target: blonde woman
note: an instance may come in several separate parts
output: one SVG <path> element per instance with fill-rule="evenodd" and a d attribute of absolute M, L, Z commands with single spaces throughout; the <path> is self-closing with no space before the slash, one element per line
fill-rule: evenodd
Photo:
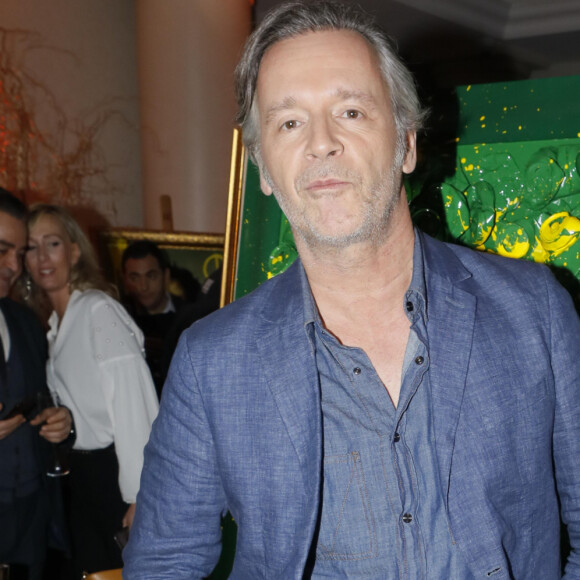
<path fill-rule="evenodd" d="M 92 572 L 122 566 L 121 554 L 113 539 L 114 533 L 132 523 L 142 464 L 143 449 L 158 409 L 157 397 L 143 353 L 143 338 L 141 332 L 122 306 L 111 295 L 110 288 L 100 274 L 91 245 L 78 224 L 62 207 L 40 204 L 32 208 L 28 220 L 28 247 L 25 260 L 30 279 L 28 300 L 39 312 L 48 303 L 52 311 L 49 318 L 47 379 L 50 388 L 72 412 L 77 432 L 76 441 L 70 456 L 71 511 L 70 516 L 76 574 L 85 571 Z"/>

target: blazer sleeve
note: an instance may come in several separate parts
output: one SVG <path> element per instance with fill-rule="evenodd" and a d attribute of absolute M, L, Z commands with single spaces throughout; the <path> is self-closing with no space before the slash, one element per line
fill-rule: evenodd
<path fill-rule="evenodd" d="M 154 424 L 149 443 L 146 447 L 141 485 L 137 500 L 137 509 L 128 545 L 124 552 L 124 579 L 129 580 L 166 579 L 170 570 L 172 579 L 201 578 L 209 575 L 217 563 L 221 550 L 221 517 L 227 510 L 225 494 L 218 473 L 212 427 L 207 417 L 195 370 L 191 364 L 186 337 L 182 337 L 177 348 L 163 393 L 160 412 Z"/>
<path fill-rule="evenodd" d="M 553 447 L 555 474 L 561 506 L 561 517 L 568 530 L 572 550 L 565 567 L 565 580 L 580 579 L 580 394 L 580 323 L 569 295 L 559 284 L 547 282 L 546 287 L 549 302 L 550 322 L 551 356 L 555 390 L 555 409 L 553 435 Z"/>

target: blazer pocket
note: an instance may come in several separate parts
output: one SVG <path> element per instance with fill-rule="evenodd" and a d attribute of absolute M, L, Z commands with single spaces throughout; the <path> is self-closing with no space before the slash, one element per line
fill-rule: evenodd
<path fill-rule="evenodd" d="M 327 456 L 324 460 L 324 474 L 321 524 L 316 553 L 317 560 L 359 560 L 377 557 L 377 543 L 374 520 L 369 500 L 362 461 L 358 450 L 347 454 Z"/>
<path fill-rule="evenodd" d="M 471 455 L 477 458 L 477 462 L 486 479 L 493 481 L 503 490 L 510 490 L 514 485 L 514 492 L 522 498 L 524 490 L 521 485 L 535 485 L 536 478 L 551 461 L 551 450 L 554 407 L 554 398 L 549 396 L 547 381 L 542 378 L 534 383 L 524 384 L 506 381 L 494 390 L 481 388 L 473 390 L 464 402 L 463 417 L 456 437 L 457 445 L 466 445 Z"/>

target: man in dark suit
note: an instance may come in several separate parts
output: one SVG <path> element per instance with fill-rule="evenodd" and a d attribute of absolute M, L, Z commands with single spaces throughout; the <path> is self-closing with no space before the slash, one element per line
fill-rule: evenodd
<path fill-rule="evenodd" d="M 124 251 L 121 259 L 124 291 L 126 298 L 124 305 L 144 333 L 147 362 L 152 374 L 157 392 L 160 397 L 171 360 L 181 333 L 197 320 L 220 308 L 222 266 L 211 273 L 201 286 L 198 281 L 188 270 L 171 265 L 167 253 L 154 242 L 149 240 L 140 240 L 130 244 Z"/>
<path fill-rule="evenodd" d="M 12 580 L 37 580 L 41 578 L 47 548 L 52 507 L 45 477 L 47 458 L 51 457 L 50 443 L 58 443 L 70 437 L 72 432 L 72 417 L 66 408 L 50 407 L 37 414 L 36 402 L 39 394 L 48 395 L 45 376 L 46 349 L 45 336 L 38 320 L 31 311 L 8 298 L 12 285 L 22 272 L 22 260 L 26 247 L 26 207 L 6 190 L 0 189 L 0 439 L 0 562 L 9 563 Z"/>
<path fill-rule="evenodd" d="M 160 396 L 166 374 L 166 368 L 164 362 L 165 357 L 171 358 L 172 352 L 168 352 L 166 345 L 166 338 L 175 320 L 176 315 L 185 304 L 184 299 L 170 292 L 171 270 L 167 254 L 155 243 L 148 240 L 139 240 L 129 245 L 123 253 L 122 260 L 123 286 L 127 300 L 123 302 L 128 311 L 142 330 L 145 338 L 146 359 L 152 375 L 158 395 Z"/>

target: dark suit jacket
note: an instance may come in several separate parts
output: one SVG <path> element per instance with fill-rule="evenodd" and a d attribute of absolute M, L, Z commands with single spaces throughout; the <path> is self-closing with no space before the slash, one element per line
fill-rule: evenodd
<path fill-rule="evenodd" d="M 423 235 L 432 413 L 440 484 L 453 538 L 476 578 L 531 580 L 560 579 L 560 513 L 569 530 L 573 550 L 566 569 L 565 579 L 580 578 L 580 323 L 569 296 L 545 267 L 445 244 Z M 323 455 L 320 392 L 316 360 L 305 331 L 298 262 L 249 295 L 192 325 L 182 336 L 173 360 L 160 411 L 147 446 L 136 516 L 125 558 L 124 578 L 128 580 L 164 578 L 170 569 L 172 579 L 206 577 L 218 560 L 221 538 L 220 515 L 229 510 L 238 524 L 237 548 L 231 579 L 302 579 L 316 529 L 321 495 Z"/>
<path fill-rule="evenodd" d="M 2 298 L 0 302 L 0 308 L 5 318 L 10 338 L 12 352 L 18 352 L 23 360 L 24 381 L 16 390 L 12 387 L 10 397 L 6 399 L 1 394 L 4 407 L 0 419 L 12 408 L 12 406 L 24 397 L 46 390 L 46 376 L 45 369 L 47 354 L 47 350 L 45 334 L 37 318 L 31 310 L 7 298 Z"/>
<path fill-rule="evenodd" d="M 0 308 L 5 318 L 11 341 L 11 352 L 18 352 L 23 362 L 24 381 L 17 386 L 17 390 L 12 386 L 12 396 L 6 401 L 4 410 L 0 418 L 19 400 L 30 395 L 34 396 L 38 392 L 48 392 L 46 380 L 46 367 L 47 351 L 46 336 L 36 315 L 28 308 L 7 298 L 2 298 L 0 302 Z M 29 448 L 21 449 L 21 453 L 33 458 L 40 470 L 43 484 L 47 489 L 50 502 L 51 518 L 48 541 L 54 548 L 69 551 L 69 539 L 64 517 L 60 481 L 45 477 L 48 465 L 53 459 L 51 444 L 35 433 L 31 439 L 32 443 Z M 73 435 L 63 444 L 70 445 L 75 441 Z M 18 429 L 38 429 L 25 424 Z M 2 460 L 3 447 L 0 443 L 0 463 Z"/>

